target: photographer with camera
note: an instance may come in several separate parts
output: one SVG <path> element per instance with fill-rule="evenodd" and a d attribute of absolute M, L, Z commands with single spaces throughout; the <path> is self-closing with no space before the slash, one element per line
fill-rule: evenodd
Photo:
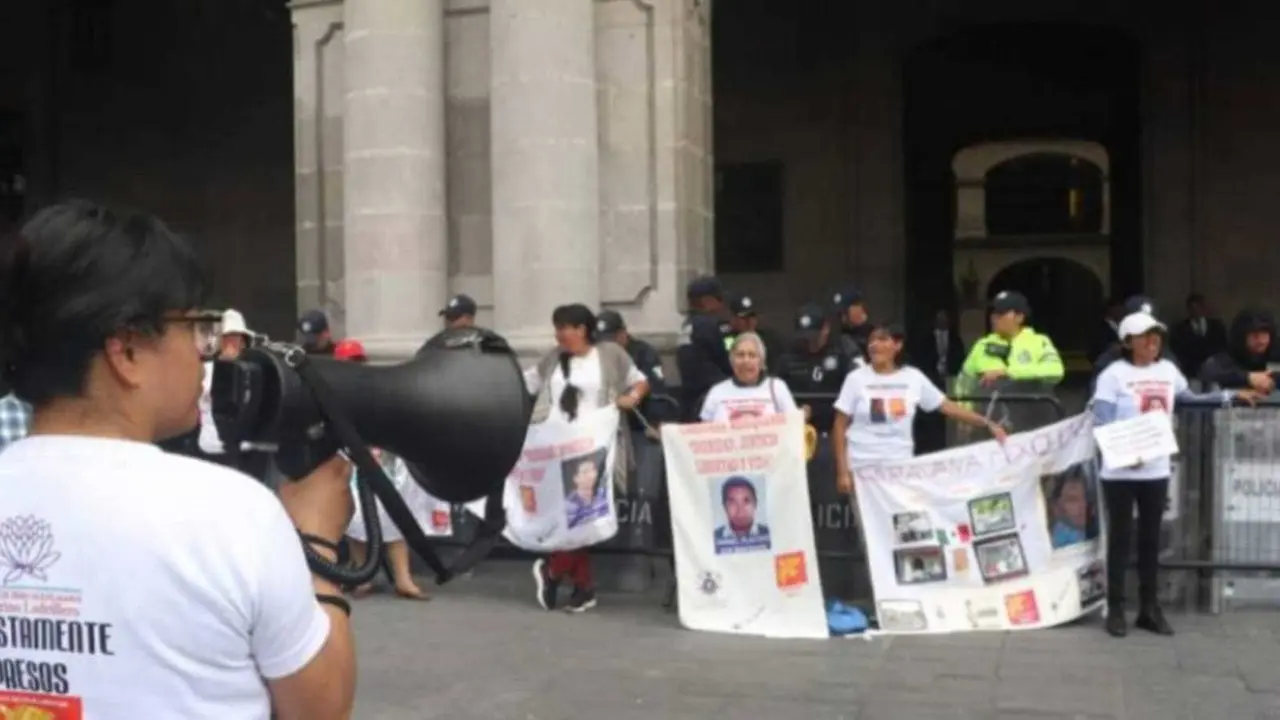
<path fill-rule="evenodd" d="M 309 572 L 298 534 L 331 561 L 352 513 L 348 463 L 335 455 L 305 478 L 282 488 L 279 499 L 253 479 L 225 467 L 163 452 L 153 443 L 192 430 L 197 422 L 204 361 L 218 354 L 220 313 L 201 311 L 207 285 L 193 248 L 156 218 L 73 201 L 41 210 L 6 249 L 0 271 L 0 344 L 4 377 L 35 410 L 31 434 L 0 453 L 0 572 L 6 585 L 22 588 L 29 601 L 0 617 L 1 659 L 19 670 L 0 676 L 0 690 L 17 691 L 38 707 L 69 707 L 98 720 L 133 718 L 269 718 L 317 720 L 350 716 L 356 669 L 348 608 L 337 586 Z"/>

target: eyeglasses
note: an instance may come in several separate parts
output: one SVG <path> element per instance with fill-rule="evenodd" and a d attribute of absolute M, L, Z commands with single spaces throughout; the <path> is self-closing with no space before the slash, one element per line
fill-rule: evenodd
<path fill-rule="evenodd" d="M 214 311 L 198 311 L 189 314 L 168 316 L 163 319 L 167 323 L 182 323 L 191 325 L 196 348 L 203 360 L 209 360 L 217 357 L 221 348 L 221 323 L 222 313 Z"/>

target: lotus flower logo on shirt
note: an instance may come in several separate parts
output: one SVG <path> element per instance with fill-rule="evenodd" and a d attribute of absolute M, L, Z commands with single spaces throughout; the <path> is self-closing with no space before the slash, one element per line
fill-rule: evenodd
<path fill-rule="evenodd" d="M 4 573 L 0 584 L 9 585 L 27 576 L 42 581 L 47 581 L 46 572 L 62 555 L 53 549 L 54 539 L 51 524 L 36 517 L 28 515 L 9 518 L 0 523 L 0 572 Z"/>

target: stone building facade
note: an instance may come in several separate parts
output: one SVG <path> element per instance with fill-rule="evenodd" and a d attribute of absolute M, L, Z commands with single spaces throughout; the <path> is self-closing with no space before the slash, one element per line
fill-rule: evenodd
<path fill-rule="evenodd" d="M 712 6 L 708 0 L 302 0 L 294 4 L 298 298 L 301 305 L 324 305 L 383 354 L 402 354 L 435 325 L 434 310 L 450 292 L 468 292 L 480 302 L 484 321 L 527 346 L 546 345 L 550 307 L 569 300 L 620 309 L 642 333 L 668 340 L 679 321 L 684 281 L 714 267 L 716 165 L 770 158 L 785 165 L 785 264 L 771 272 L 722 273 L 730 285 L 758 295 L 773 321 L 783 323 L 791 307 L 838 283 L 857 282 L 880 313 L 920 319 L 925 308 L 911 309 L 913 281 L 936 276 L 910 226 L 908 62 L 917 49 L 959 28 L 1010 23 L 1080 23 L 1084 2 L 1052 9 L 1015 2 L 853 2 L 826 20 L 818 7 L 768 15 L 770 34 L 738 33 L 727 70 L 712 77 Z M 1099 292 L 1142 288 L 1174 311 L 1192 288 L 1206 292 L 1227 312 L 1246 302 L 1273 300 L 1269 279 L 1280 253 L 1269 239 L 1275 206 L 1266 199 L 1280 180 L 1268 119 L 1280 112 L 1280 91 L 1244 80 L 1261 61 L 1280 67 L 1280 56 L 1250 19 L 1191 4 L 1152 16 L 1133 3 L 1088 4 L 1088 25 L 1119 29 L 1138 52 L 1136 164 L 1144 179 L 1136 196 L 1105 195 L 1108 228 L 1085 242 L 1001 245 L 1010 258 L 1049 254 L 1082 264 L 1098 277 Z M 948 177 L 955 197 L 942 284 L 965 285 L 966 257 L 990 257 L 964 247 L 982 227 L 973 207 L 975 152 L 957 147 Z M 1027 138 L 1005 138 L 993 152 L 1014 156 L 1057 145 L 1108 170 L 1111 159 L 1089 138 L 1042 136 L 1029 126 Z M 1127 268 L 1111 268 L 1110 214 L 1117 203 L 1135 217 L 1127 231 L 1139 249 Z M 719 0 L 716 18 L 753 4 L 755 0 Z M 999 257 L 985 260 L 983 285 L 1001 268 Z M 754 69 L 752 78 L 734 77 L 734 58 Z"/>
<path fill-rule="evenodd" d="M 465 292 L 478 299 L 482 323 L 500 330 L 518 347 L 546 348 L 551 308 L 568 301 L 619 308 L 641 333 L 672 335 L 679 324 L 681 289 L 690 274 L 712 267 L 708 3 L 689 1 L 496 0 L 476 2 L 351 0 L 294 3 L 297 184 L 297 277 L 299 305 L 324 306 L 375 355 L 398 356 L 412 351 L 439 323 L 436 313 L 450 293 Z"/>
<path fill-rule="evenodd" d="M 398 356 L 438 326 L 434 311 L 450 292 L 472 293 L 482 305 L 482 318 L 526 346 L 545 346 L 551 305 L 570 299 L 617 308 L 642 332 L 668 345 L 678 324 L 683 284 L 693 273 L 716 269 L 730 286 L 752 293 L 772 324 L 784 325 L 793 307 L 842 282 L 860 284 L 877 314 L 921 324 L 935 307 L 972 305 L 1010 278 L 1029 282 L 1046 257 L 1071 271 L 1039 289 L 1049 299 L 1143 289 L 1174 316 L 1187 291 L 1203 290 L 1225 315 L 1248 303 L 1274 304 L 1280 217 L 1280 48 L 1268 32 L 1280 10 L 1264 3 L 1222 5 L 1202 0 L 1159 8 L 1135 1 L 928 0 L 785 4 L 770 0 L 473 0 L 188 0 L 53 0 L 0 5 L 0 215 L 75 194 L 150 209 L 198 239 L 216 274 L 216 302 L 235 305 L 271 335 L 289 335 L 299 311 L 319 305 L 385 356 Z M 986 215 L 997 171 L 1040 152 L 1096 167 L 1106 222 L 1078 232 L 1002 235 Z M 732 197 L 739 171 L 752 176 L 767 214 Z M 1093 319 L 1084 301 L 1058 310 L 1068 320 Z M 1024 70 L 1038 62 L 1052 81 Z"/>

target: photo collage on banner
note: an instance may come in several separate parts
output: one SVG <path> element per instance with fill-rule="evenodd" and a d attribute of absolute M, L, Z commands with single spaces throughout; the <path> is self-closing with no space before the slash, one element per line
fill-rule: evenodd
<path fill-rule="evenodd" d="M 504 507 L 508 516 L 505 537 L 521 549 L 539 552 L 576 549 L 597 544 L 613 537 L 619 529 L 614 507 L 615 488 L 612 481 L 619 414 L 615 408 L 603 408 L 580 416 L 573 424 L 554 419 L 530 427 L 520 459 L 509 475 L 504 490 Z"/>
<path fill-rule="evenodd" d="M 1046 627 L 1070 621 L 1100 606 L 1105 590 L 1094 446 L 1089 416 L 1078 416 L 1044 428 L 1011 436 L 1004 447 L 992 441 L 905 460 L 855 468 L 855 483 L 881 630 L 887 632 L 944 632 Z"/>
<path fill-rule="evenodd" d="M 688 629 L 787 638 L 825 638 L 829 635 L 816 557 L 806 471 L 802 413 L 745 418 L 725 423 L 669 424 L 662 427 L 671 508 L 680 621 Z"/>

